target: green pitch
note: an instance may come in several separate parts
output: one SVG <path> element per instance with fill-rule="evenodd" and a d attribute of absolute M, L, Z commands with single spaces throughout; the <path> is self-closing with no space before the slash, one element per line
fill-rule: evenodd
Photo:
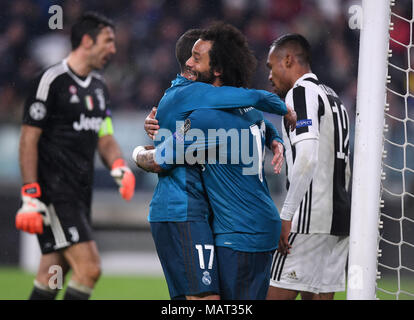
<path fill-rule="evenodd" d="M 164 277 L 136 276 L 111 276 L 103 274 L 101 278 L 96 286 L 91 299 L 100 300 L 162 300 L 169 299 L 168 289 Z M 0 300 L 8 299 L 9 300 L 24 300 L 28 298 L 33 287 L 34 274 L 24 272 L 17 268 L 0 268 Z M 62 299 L 64 292 L 60 292 L 57 299 Z"/>
<path fill-rule="evenodd" d="M 166 283 L 164 277 L 136 276 L 115 276 L 103 274 L 96 287 L 91 298 L 95 300 L 168 300 L 169 296 Z M 26 300 L 31 291 L 34 278 L 34 274 L 24 272 L 17 268 L 0 268 L 0 300 Z M 401 284 L 401 289 L 408 292 L 414 293 L 414 279 L 407 279 Z M 380 280 L 380 286 L 385 289 L 394 292 L 398 290 L 396 284 L 388 280 Z M 395 294 L 376 293 L 380 299 L 395 299 Z M 335 295 L 335 300 L 346 300 L 346 292 L 340 292 Z M 414 299 L 414 297 L 406 294 L 401 294 L 399 299 Z M 58 299 L 62 299 L 63 291 L 58 295 Z"/>

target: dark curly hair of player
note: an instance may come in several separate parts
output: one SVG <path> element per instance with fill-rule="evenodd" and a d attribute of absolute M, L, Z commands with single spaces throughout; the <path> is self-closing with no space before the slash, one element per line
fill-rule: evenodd
<path fill-rule="evenodd" d="M 210 59 L 210 66 L 212 71 L 216 71 L 221 73 L 220 79 L 223 85 L 239 87 L 249 87 L 253 75 L 257 65 L 257 60 L 249 47 L 245 36 L 235 27 L 229 24 L 222 22 L 216 22 L 204 30 L 200 37 L 203 40 L 213 42 L 212 47 L 209 53 Z"/>

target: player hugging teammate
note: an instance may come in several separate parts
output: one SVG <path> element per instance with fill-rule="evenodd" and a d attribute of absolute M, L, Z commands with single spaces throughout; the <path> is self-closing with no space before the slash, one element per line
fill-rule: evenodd
<path fill-rule="evenodd" d="M 296 34 L 283 36 L 272 44 L 268 56 L 269 78 L 275 89 L 275 93 L 248 88 L 257 63 L 243 34 L 233 26 L 223 23 L 216 23 L 203 30 L 198 29 L 188 30 L 176 43 L 176 55 L 181 71 L 154 110 L 147 116 L 145 128 L 156 146 L 137 146 L 132 155 L 137 165 L 147 171 L 158 173 L 158 183 L 150 205 L 149 220 L 154 241 L 172 299 L 295 299 L 300 292 L 303 299 L 333 299 L 334 292 L 344 290 L 345 266 L 348 250 L 350 196 L 348 192 L 349 176 L 349 122 L 346 110 L 334 91 L 321 83 L 310 68 L 310 46 L 306 39 Z M 102 69 L 116 52 L 114 26 L 110 20 L 96 13 L 87 13 L 73 26 L 71 34 L 72 50 L 67 58 L 43 72 L 35 81 L 25 104 L 20 144 L 20 164 L 23 183 L 21 208 L 16 215 L 16 228 L 37 234 L 42 254 L 30 299 L 54 299 L 58 291 L 49 287 L 49 266 L 60 265 L 65 275 L 71 269 L 73 273 L 64 299 L 88 299 L 101 273 L 99 255 L 92 234 L 90 219 L 94 156 L 96 149 L 118 184 L 121 195 L 126 201 L 132 198 L 135 186 L 135 177 L 127 166 L 113 135 L 108 91 L 97 70 Z M 285 151 L 287 163 L 288 193 L 280 215 L 271 197 L 266 180 L 264 166 L 265 146 L 272 151 L 274 172 L 280 173 Z M 194 163 L 187 161 L 194 153 L 194 132 L 203 133 L 197 144 L 197 152 L 218 155 L 226 162 L 215 162 L 216 157 Z M 246 137 L 237 148 L 226 140 L 208 139 L 211 130 L 237 133 L 237 137 Z M 262 110 L 283 116 L 283 139 L 273 125 L 265 119 Z M 256 152 L 251 164 L 245 164 L 243 146 Z M 157 130 L 171 133 L 161 140 Z"/>
<path fill-rule="evenodd" d="M 310 68 L 310 45 L 302 35 L 290 34 L 279 38 L 270 47 L 267 64 L 270 70 L 269 79 L 278 95 L 285 97 L 289 113 L 284 116 L 283 139 L 287 157 L 288 192 L 281 214 L 281 232 L 280 236 L 279 214 L 271 199 L 265 180 L 262 158 L 257 157 L 257 167 L 261 168 L 256 176 L 243 174 L 242 164 L 228 161 L 223 165 L 208 157 L 201 164 L 200 180 L 211 211 L 210 216 L 216 256 L 212 256 L 214 248 L 208 246 L 212 259 L 217 259 L 219 278 L 219 294 L 221 299 L 265 299 L 295 299 L 300 292 L 303 299 L 333 299 L 335 292 L 345 290 L 345 268 L 348 252 L 350 209 L 350 195 L 348 191 L 350 174 L 349 159 L 349 122 L 347 111 L 334 91 L 320 82 Z M 137 165 L 147 171 L 160 173 L 163 178 L 178 168 L 195 167 L 189 164 L 177 166 L 177 159 L 186 159 L 196 151 L 209 152 L 213 149 L 219 154 L 221 143 L 208 138 L 208 131 L 212 129 L 239 130 L 250 129 L 258 144 L 270 146 L 275 155 L 272 162 L 275 173 L 279 173 L 282 156 L 280 149 L 282 140 L 258 111 L 252 108 L 243 108 L 238 111 L 229 109 L 201 108 L 187 113 L 183 132 L 175 133 L 161 145 L 155 141 L 156 148 L 139 146 L 134 150 L 133 158 Z M 236 79 L 239 70 L 230 68 L 238 58 L 230 39 L 238 39 L 239 43 L 244 43 L 238 30 L 223 23 L 207 28 L 193 46 L 191 58 L 186 63 L 190 73 L 188 79 L 212 84 L 217 87 L 223 85 L 246 86 L 245 82 L 223 82 L 224 79 Z M 145 127 L 150 137 L 156 137 L 157 130 L 164 128 L 160 120 L 165 110 L 147 116 Z M 194 148 L 193 142 L 194 134 L 190 128 L 200 130 L 205 133 L 206 140 L 197 140 Z M 190 244 L 188 248 L 189 253 L 198 251 L 200 258 L 206 253 L 201 248 Z M 229 61 L 219 54 L 224 47 L 229 55 L 233 53 L 237 56 Z M 277 247 L 272 264 L 268 258 Z M 243 101 L 232 102 L 233 106 L 243 105 Z M 187 187 L 186 194 L 190 197 L 193 190 Z M 234 72 L 226 78 L 225 71 Z M 245 106 L 253 105 L 245 100 Z M 223 41 L 229 33 L 233 35 Z M 158 199 L 152 199 L 155 206 Z M 225 105 L 230 101 L 221 101 Z"/>

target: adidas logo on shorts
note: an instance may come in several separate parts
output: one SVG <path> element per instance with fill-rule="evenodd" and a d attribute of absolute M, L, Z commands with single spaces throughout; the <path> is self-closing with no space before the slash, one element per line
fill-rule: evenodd
<path fill-rule="evenodd" d="M 287 278 L 294 280 L 299 280 L 297 276 L 295 271 L 290 272 L 287 276 Z"/>

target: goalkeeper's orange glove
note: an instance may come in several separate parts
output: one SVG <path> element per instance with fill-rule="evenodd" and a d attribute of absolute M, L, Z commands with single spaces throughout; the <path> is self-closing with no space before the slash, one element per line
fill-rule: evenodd
<path fill-rule="evenodd" d="M 43 233 L 43 224 L 48 225 L 49 221 L 48 210 L 45 204 L 41 201 L 39 199 L 41 195 L 41 190 L 39 185 L 36 181 L 36 183 L 27 184 L 23 186 L 21 190 L 22 200 L 23 203 L 22 206 L 17 213 L 15 221 L 16 227 L 17 229 L 34 234 L 34 233 L 41 234 Z"/>
<path fill-rule="evenodd" d="M 120 158 L 115 160 L 112 166 L 111 175 L 119 186 L 119 191 L 123 199 L 129 201 L 133 197 L 135 189 L 135 177 L 134 175 L 127 165 L 124 159 Z"/>

